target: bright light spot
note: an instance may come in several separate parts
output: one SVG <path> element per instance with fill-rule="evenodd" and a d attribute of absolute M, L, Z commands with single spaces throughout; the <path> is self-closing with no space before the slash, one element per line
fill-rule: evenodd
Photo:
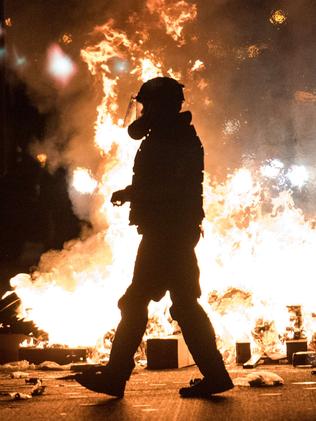
<path fill-rule="evenodd" d="M 36 157 L 42 167 L 44 167 L 46 163 L 47 159 L 47 155 L 44 153 L 39 153 Z"/>
<path fill-rule="evenodd" d="M 17 57 L 16 60 L 16 65 L 19 66 L 24 66 L 22 65 L 26 64 L 26 58 L 24 57 Z"/>
<path fill-rule="evenodd" d="M 72 182 L 73 187 L 80 193 L 85 194 L 92 194 L 96 188 L 97 186 L 97 182 L 91 175 L 89 170 L 84 168 L 78 168 L 74 170 Z"/>
<path fill-rule="evenodd" d="M 195 71 L 201 70 L 205 69 L 205 65 L 204 64 L 201 60 L 197 59 L 193 65 L 191 70 L 192 72 Z"/>
<path fill-rule="evenodd" d="M 15 57 L 15 63 L 17 67 L 21 67 L 26 64 L 27 61 L 25 57 L 23 56 L 19 56 L 16 52 L 14 53 Z"/>
<path fill-rule="evenodd" d="M 12 19 L 10 18 L 6 18 L 5 21 L 5 25 L 8 27 L 12 27 Z"/>
<path fill-rule="evenodd" d="M 272 24 L 276 25 L 280 25 L 284 23 L 286 21 L 287 17 L 284 11 L 280 10 L 276 10 L 271 14 L 270 19 L 269 19 Z"/>
<path fill-rule="evenodd" d="M 291 183 L 293 187 L 295 187 L 302 188 L 307 182 L 309 178 L 309 175 L 307 170 L 305 166 L 293 165 L 289 170 L 287 174 L 287 177 Z"/>
<path fill-rule="evenodd" d="M 153 61 L 148 58 L 143 58 L 145 59 L 141 59 L 140 58 L 142 74 L 141 72 L 141 78 L 143 82 L 147 82 L 146 81 L 159 76 L 163 76 L 163 74 L 161 69 L 161 65 L 158 63 L 154 64 Z"/>
<path fill-rule="evenodd" d="M 0 59 L 3 59 L 5 57 L 6 53 L 6 52 L 5 48 L 0 48 Z"/>
<path fill-rule="evenodd" d="M 267 164 L 260 167 L 260 172 L 262 176 L 269 178 L 277 178 L 280 174 L 281 170 L 284 168 L 284 164 L 279 160 L 277 159 L 273 159 Z"/>
<path fill-rule="evenodd" d="M 62 50 L 57 44 L 53 44 L 48 50 L 47 63 L 47 70 L 50 75 L 57 81 L 64 85 L 66 85 L 70 80 L 76 72 L 76 66 L 73 62 Z"/>
<path fill-rule="evenodd" d="M 253 187 L 253 181 L 252 176 L 249 170 L 243 168 L 243 169 L 239 170 L 233 177 L 231 181 L 231 187 L 233 191 L 237 194 L 240 194 L 249 192 Z"/>
<path fill-rule="evenodd" d="M 252 46 L 249 46 L 247 50 L 248 52 L 248 56 L 249 58 L 253 58 L 258 57 L 260 53 L 260 49 L 259 47 L 255 45 L 250 45 Z"/>

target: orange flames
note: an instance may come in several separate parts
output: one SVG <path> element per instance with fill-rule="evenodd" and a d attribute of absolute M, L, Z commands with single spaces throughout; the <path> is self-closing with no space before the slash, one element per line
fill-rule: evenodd
<path fill-rule="evenodd" d="M 196 18 L 197 14 L 197 8 L 195 4 L 188 4 L 186 1 L 180 0 L 176 2 L 165 0 L 147 0 L 147 8 L 149 9 L 150 13 L 159 15 L 161 24 L 165 26 L 166 32 L 170 36 L 182 46 L 185 42 L 183 35 L 184 24 L 188 22 L 192 21 Z"/>
<path fill-rule="evenodd" d="M 315 302 L 312 291 L 314 280 L 314 251 L 316 247 L 316 234 L 312 221 L 306 220 L 301 210 L 295 206 L 290 189 L 270 189 L 272 183 L 276 185 L 281 180 L 300 186 L 307 182 L 308 172 L 300 167 L 286 173 L 282 163 L 275 159 L 257 168 L 244 167 L 228 176 L 225 183 L 212 183 L 208 174 L 204 176 L 204 204 L 206 215 L 203 225 L 204 233 L 196 249 L 201 271 L 202 303 L 214 324 L 220 338 L 219 343 L 229 362 L 233 356 L 232 350 L 237 340 L 250 340 L 253 347 L 276 350 L 283 349 L 279 336 L 284 334 L 289 323 L 288 305 L 302 305 L 305 331 L 310 341 L 316 329 Z M 90 195 L 89 217 L 94 229 L 84 239 L 69 241 L 61 252 L 51 251 L 42 255 L 37 272 L 31 275 L 20 274 L 11 279 L 11 285 L 22 300 L 21 316 L 31 319 L 42 329 L 48 332 L 50 342 L 75 346 L 83 345 L 96 346 L 105 333 L 116 326 L 120 316 L 116 304 L 130 282 L 139 238 L 135 228 L 128 225 L 128 205 L 113 207 L 110 202 L 111 193 L 131 183 L 133 158 L 140 143 L 130 140 L 118 114 L 118 95 L 121 81 L 110 66 L 110 59 L 117 57 L 132 61 L 131 75 L 135 78 L 135 90 L 143 81 L 162 74 L 174 75 L 174 70 L 165 70 L 158 57 L 147 51 L 141 52 L 142 42 L 129 40 L 124 32 L 115 29 L 111 21 L 94 29 L 102 37 L 102 41 L 81 51 L 81 57 L 103 88 L 103 99 L 99 106 L 95 127 L 95 146 L 103 157 L 98 170 L 93 173 L 82 167 L 74 171 L 72 181 L 72 195 Z M 182 25 L 196 16 L 196 7 L 181 1 L 175 4 L 164 0 L 147 0 L 147 6 L 152 14 L 163 7 L 160 17 L 165 22 L 167 32 L 177 42 L 182 39 Z M 173 328 L 168 319 L 169 299 L 167 295 L 160 303 L 150 303 L 150 314 L 157 322 L 155 333 L 172 333 Z M 254 341 L 253 334 L 259 322 L 270 326 L 259 343 Z M 189 61 L 188 72 L 197 71 L 204 66 L 203 61 Z M 239 121 L 227 124 L 227 133 L 239 127 Z"/>

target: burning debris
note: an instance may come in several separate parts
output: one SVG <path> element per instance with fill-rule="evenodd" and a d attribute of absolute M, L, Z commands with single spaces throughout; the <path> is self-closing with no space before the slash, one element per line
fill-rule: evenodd
<path fill-rule="evenodd" d="M 287 17 L 286 12 L 280 9 L 273 11 L 273 12 L 270 17 L 269 20 L 273 25 L 281 25 L 285 23 L 287 19 Z"/>
<path fill-rule="evenodd" d="M 72 38 L 72 34 L 68 33 L 65 33 L 62 37 L 61 39 L 64 44 L 67 45 L 71 43 L 72 43 L 73 39 Z"/>
<path fill-rule="evenodd" d="M 5 26 L 10 27 L 12 27 L 13 23 L 12 19 L 10 18 L 12 17 L 9 17 L 5 19 Z"/>

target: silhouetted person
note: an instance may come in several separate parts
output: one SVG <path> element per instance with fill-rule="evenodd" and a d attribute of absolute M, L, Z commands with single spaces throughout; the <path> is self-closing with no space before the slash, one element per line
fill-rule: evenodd
<path fill-rule="evenodd" d="M 130 201 L 130 223 L 136 225 L 142 237 L 137 254 L 132 282 L 118 304 L 121 311 L 122 317 L 115 334 L 108 365 L 98 371 L 94 370 L 76 376 L 79 383 L 92 390 L 120 397 L 124 396 L 124 389 L 134 367 L 134 355 L 143 337 L 148 319 L 147 308 L 150 300 L 159 301 L 169 289 L 172 302 L 171 315 L 178 323 L 190 351 L 204 378 L 190 386 L 180 389 L 180 393 L 183 397 L 196 396 L 202 397 L 232 389 L 233 385 L 224 365 L 222 357 L 217 348 L 214 330 L 205 312 L 197 301 L 201 293 L 199 282 L 199 270 L 194 249 L 200 237 L 201 225 L 204 215 L 202 203 L 202 187 L 204 164 L 203 148 L 194 128 L 191 124 L 191 112 L 180 113 L 183 100 L 183 86 L 173 79 L 166 77 L 157 77 L 143 84 L 136 98 L 143 106 L 142 116 L 128 127 L 129 135 L 135 139 L 143 139 L 136 155 L 133 169 L 134 173 L 131 185 L 113 194 L 112 203 L 119 205 Z"/>

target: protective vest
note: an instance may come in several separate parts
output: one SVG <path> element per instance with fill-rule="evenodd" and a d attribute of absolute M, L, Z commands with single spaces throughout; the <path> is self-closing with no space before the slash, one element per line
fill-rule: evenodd
<path fill-rule="evenodd" d="M 134 174 L 131 189 L 131 199 L 130 224 L 137 225 L 140 232 L 156 229 L 162 230 L 172 227 L 183 229 L 189 229 L 199 226 L 204 218 L 202 188 L 204 165 L 204 153 L 202 145 L 191 122 L 191 113 L 179 113 L 173 121 L 151 129 L 141 144 L 135 158 L 133 170 Z"/>

